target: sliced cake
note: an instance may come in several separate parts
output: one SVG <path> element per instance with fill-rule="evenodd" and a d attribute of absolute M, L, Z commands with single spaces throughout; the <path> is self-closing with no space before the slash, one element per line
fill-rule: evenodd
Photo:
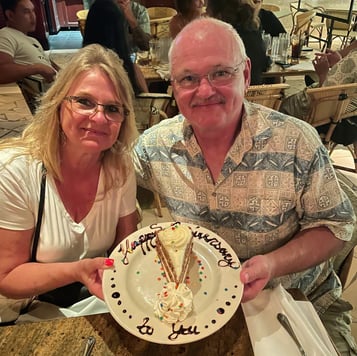
<path fill-rule="evenodd" d="M 176 283 L 177 284 L 184 283 L 188 271 L 193 243 L 193 235 L 191 229 L 186 225 L 178 223 L 174 223 L 169 227 L 157 232 L 156 237 L 157 252 L 165 272 L 167 281 Z"/>

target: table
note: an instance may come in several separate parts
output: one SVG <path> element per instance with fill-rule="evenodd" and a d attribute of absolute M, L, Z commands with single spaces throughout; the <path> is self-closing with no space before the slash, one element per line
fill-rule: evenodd
<path fill-rule="evenodd" d="M 278 83 L 282 77 L 291 76 L 304 76 L 315 72 L 314 68 L 312 64 L 312 60 L 309 58 L 305 58 L 307 59 L 300 59 L 299 63 L 300 64 L 285 68 L 275 63 L 272 64 L 267 71 L 262 74 L 263 78 L 270 77 L 276 77 Z"/>
<path fill-rule="evenodd" d="M 212 335 L 202 340 L 187 344 L 175 345 L 159 345 L 142 340 L 125 331 L 113 318 L 109 313 L 93 315 L 82 317 L 69 318 L 31 323 L 26 323 L 13 326 L 0 327 L 0 355 L 14 356 L 45 355 L 56 355 L 60 356 L 67 355 L 81 355 L 85 340 L 90 336 L 94 336 L 96 340 L 92 355 L 104 356 L 108 355 L 153 355 L 157 356 L 178 355 L 199 355 L 212 356 L 229 354 L 234 355 L 254 356 L 244 316 L 240 306 L 236 313 L 225 326 Z"/>

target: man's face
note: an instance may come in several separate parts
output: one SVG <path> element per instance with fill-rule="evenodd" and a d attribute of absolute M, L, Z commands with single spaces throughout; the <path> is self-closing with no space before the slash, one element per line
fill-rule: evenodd
<path fill-rule="evenodd" d="M 244 96 L 250 80 L 250 61 L 243 59 L 238 45 L 229 32 L 216 25 L 210 24 L 205 28 L 191 27 L 194 31 L 185 32 L 178 36 L 171 57 L 171 64 L 174 94 L 180 111 L 192 125 L 195 131 L 217 131 L 221 129 L 231 129 L 237 127 L 241 117 Z M 201 78 L 195 87 L 186 87 L 182 85 L 193 78 Z M 222 77 L 233 72 L 232 76 L 226 80 L 221 80 Z"/>
<path fill-rule="evenodd" d="M 6 12 L 8 19 L 8 26 L 14 28 L 26 34 L 35 30 L 36 24 L 36 18 L 35 11 L 33 3 L 29 0 L 21 0 L 17 5 L 14 11 L 9 10 Z"/>

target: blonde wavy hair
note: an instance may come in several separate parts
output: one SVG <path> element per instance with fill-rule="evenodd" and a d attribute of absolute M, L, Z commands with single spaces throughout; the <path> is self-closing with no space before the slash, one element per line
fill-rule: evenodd
<path fill-rule="evenodd" d="M 14 137 L 0 141 L 0 149 L 11 148 L 17 148 L 13 158 L 25 154 L 29 155 L 33 159 L 41 160 L 48 171 L 55 179 L 62 180 L 59 151 L 63 140 L 63 133 L 60 123 L 60 107 L 70 88 L 80 73 L 94 68 L 98 68 L 108 75 L 114 86 L 116 93 L 129 113 L 121 125 L 119 136 L 113 146 L 102 153 L 102 165 L 104 170 L 106 191 L 114 185 L 122 185 L 133 168 L 130 156 L 134 141 L 138 135 L 133 107 L 133 90 L 121 60 L 116 53 L 97 44 L 91 44 L 79 50 L 65 67 L 58 74 L 53 84 L 43 96 L 40 105 L 33 118 L 20 137 Z M 120 174 L 109 174 L 113 169 Z"/>

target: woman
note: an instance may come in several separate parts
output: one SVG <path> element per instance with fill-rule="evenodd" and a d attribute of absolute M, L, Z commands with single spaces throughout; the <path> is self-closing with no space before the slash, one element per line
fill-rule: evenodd
<path fill-rule="evenodd" d="M 130 157 L 131 146 L 137 135 L 136 126 L 132 108 L 132 88 L 122 64 L 115 53 L 98 45 L 89 45 L 79 51 L 65 68 L 60 72 L 51 88 L 47 91 L 33 120 L 24 131 L 21 137 L 0 141 L 0 210 L 4 212 L 0 216 L 0 293 L 10 299 L 0 298 L 0 323 L 15 318 L 13 304 L 17 312 L 33 298 L 58 288 L 78 282 L 86 286 L 91 294 L 103 299 L 101 280 L 102 270 L 112 267 L 113 261 L 104 257 L 124 238 L 136 229 L 136 183 Z M 32 244 L 35 227 L 40 218 L 38 214 L 40 186 L 44 166 L 47 172 L 42 222 L 37 250 Z M 56 304 L 66 306 L 72 303 L 59 300 Z M 31 252 L 34 252 L 34 261 L 29 263 Z"/>
<path fill-rule="evenodd" d="M 91 7 L 87 17 L 83 40 L 83 46 L 94 43 L 100 44 L 115 51 L 124 63 L 124 67 L 127 72 L 136 95 L 143 92 L 148 92 L 148 88 L 143 74 L 138 66 L 131 61 L 130 52 L 126 31 L 126 20 L 118 5 L 113 2 L 113 0 L 96 0 Z"/>
<path fill-rule="evenodd" d="M 204 4 L 205 0 L 175 0 L 175 6 L 178 12 L 175 16 L 173 16 L 169 23 L 170 37 L 175 38 L 180 31 L 181 31 L 183 27 L 193 20 L 201 16 L 203 11 Z"/>
<path fill-rule="evenodd" d="M 251 61 L 251 85 L 255 85 L 262 84 L 262 73 L 266 71 L 270 64 L 270 59 L 266 54 L 265 45 L 263 41 L 260 29 L 260 23 L 257 10 L 254 4 L 251 0 L 207 0 L 207 14 L 214 17 L 231 24 L 236 30 L 244 42 L 246 52 Z"/>

